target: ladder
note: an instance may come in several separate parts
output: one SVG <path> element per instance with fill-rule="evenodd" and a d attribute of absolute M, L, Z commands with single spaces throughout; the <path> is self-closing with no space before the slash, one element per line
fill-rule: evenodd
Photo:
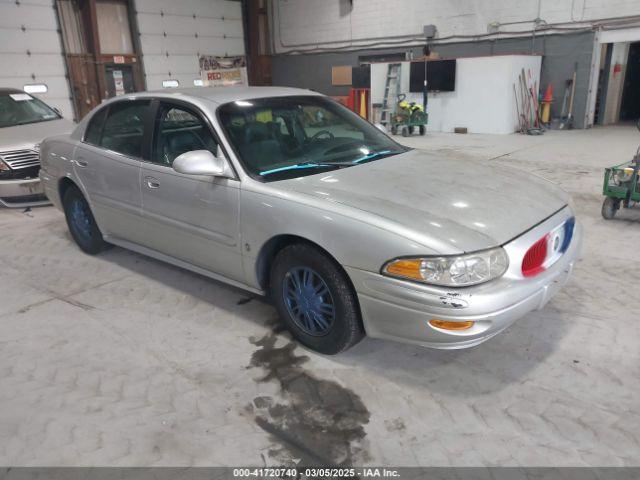
<path fill-rule="evenodd" d="M 380 123 L 386 126 L 390 123 L 391 114 L 395 109 L 395 104 L 400 93 L 401 85 L 401 73 L 402 63 L 389 63 L 388 67 L 385 85 L 384 95 L 381 112 Z M 390 97 L 394 96 L 394 102 L 390 102 Z M 394 91 L 392 94 L 392 88 Z M 391 105 L 394 106 L 392 109 Z"/>

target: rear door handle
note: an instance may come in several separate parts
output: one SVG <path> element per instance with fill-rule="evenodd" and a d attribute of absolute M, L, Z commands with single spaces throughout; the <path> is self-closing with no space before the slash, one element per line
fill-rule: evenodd
<path fill-rule="evenodd" d="M 88 166 L 88 163 L 84 160 L 80 159 L 76 159 L 75 161 L 76 165 L 83 168 Z"/>
<path fill-rule="evenodd" d="M 156 178 L 147 176 L 149 177 L 145 177 L 146 184 L 149 189 L 157 189 L 161 186 L 159 182 Z"/>

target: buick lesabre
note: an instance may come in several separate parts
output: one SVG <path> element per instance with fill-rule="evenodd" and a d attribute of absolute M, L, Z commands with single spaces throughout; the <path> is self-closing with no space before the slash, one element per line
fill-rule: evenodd
<path fill-rule="evenodd" d="M 566 281 L 579 254 L 582 234 L 566 193 L 547 181 L 514 169 L 492 167 L 484 162 L 447 158 L 401 146 L 379 129 L 327 97 L 302 89 L 254 87 L 250 88 L 203 88 L 172 92 L 130 94 L 104 103 L 87 116 L 72 134 L 49 138 L 42 144 L 40 176 L 48 198 L 65 213 L 70 232 L 80 248 L 88 254 L 97 254 L 109 243 L 140 252 L 258 294 L 268 295 L 292 335 L 308 348 L 327 354 L 342 352 L 366 335 L 444 349 L 471 347 L 489 339 L 531 311 L 542 308 Z"/>

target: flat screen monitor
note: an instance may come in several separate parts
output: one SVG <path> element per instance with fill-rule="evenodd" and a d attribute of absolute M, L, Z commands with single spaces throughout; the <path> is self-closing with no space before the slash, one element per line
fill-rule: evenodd
<path fill-rule="evenodd" d="M 428 87 L 428 91 L 441 91 L 446 92 L 451 91 L 455 91 L 456 65 L 456 59 L 450 60 L 434 60 L 428 61 L 426 66 Z M 418 93 L 423 91 L 423 86 L 425 75 L 425 62 L 411 62 L 410 67 L 410 92 L 414 92 Z"/>

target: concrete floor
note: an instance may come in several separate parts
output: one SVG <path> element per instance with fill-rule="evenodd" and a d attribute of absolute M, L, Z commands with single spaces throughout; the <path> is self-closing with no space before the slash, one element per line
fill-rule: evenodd
<path fill-rule="evenodd" d="M 411 145 L 453 156 L 493 158 L 497 165 L 515 165 L 558 182 L 573 194 L 586 235 L 583 255 L 568 286 L 543 310 L 531 314 L 500 335 L 476 348 L 463 351 L 438 351 L 367 339 L 340 357 L 321 357 L 291 343 L 289 337 L 274 327 L 275 312 L 268 304 L 240 291 L 116 247 L 96 258 L 82 254 L 70 240 L 62 214 L 52 208 L 0 212 L 0 465 L 271 465 L 294 459 L 315 462 L 349 461 L 358 464 L 457 466 L 640 466 L 640 254 L 640 212 L 624 212 L 621 219 L 606 223 L 600 216 L 602 167 L 630 159 L 640 138 L 633 128 L 617 127 L 585 131 L 551 132 L 542 137 L 432 134 L 424 138 L 399 139 Z"/>

